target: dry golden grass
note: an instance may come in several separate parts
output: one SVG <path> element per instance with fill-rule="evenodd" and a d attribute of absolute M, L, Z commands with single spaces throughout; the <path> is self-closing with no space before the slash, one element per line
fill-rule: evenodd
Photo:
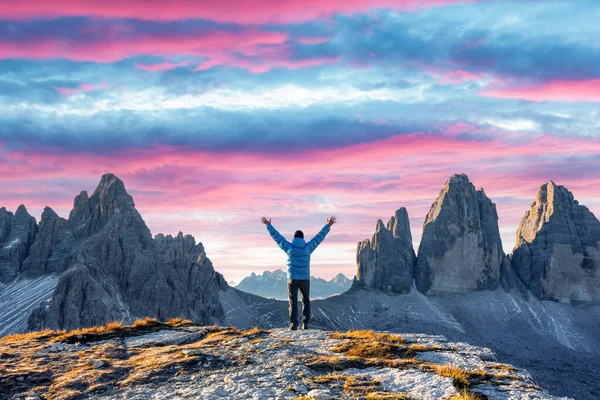
<path fill-rule="evenodd" d="M 440 351 L 445 349 L 435 345 L 431 346 L 415 343 L 417 344 L 412 344 L 408 346 L 408 349 L 417 352 Z"/>
<path fill-rule="evenodd" d="M 346 396 L 360 394 L 364 394 L 376 390 L 380 382 L 359 376 L 338 374 L 333 373 L 326 375 L 318 375 L 308 380 L 309 383 L 324 384 L 329 384 L 336 383 L 340 385 Z"/>
<path fill-rule="evenodd" d="M 177 318 L 173 318 L 169 320 L 168 319 L 167 324 L 175 327 L 186 326 L 193 324 L 192 320 Z"/>
<path fill-rule="evenodd" d="M 379 333 L 367 330 L 353 330 L 346 332 L 336 332 L 329 335 L 330 338 L 341 340 L 348 339 L 339 343 L 331 349 L 332 352 L 341 353 L 349 357 L 359 357 L 369 359 L 391 360 L 401 357 L 411 357 L 415 353 L 404 346 L 404 339 L 398 335 Z"/>
<path fill-rule="evenodd" d="M 133 322 L 132 327 L 136 328 L 149 325 L 149 324 L 153 324 L 159 321 L 156 320 L 158 319 L 147 317 L 143 319 L 138 319 Z"/>
<path fill-rule="evenodd" d="M 9 343 L 19 342 L 33 340 L 46 339 L 56 334 L 58 331 L 48 330 L 41 331 L 37 331 L 25 333 L 15 334 L 10 335 L 0 338 L 0 344 Z M 65 332 L 63 331 L 59 331 L 60 333 Z"/>
<path fill-rule="evenodd" d="M 403 394 L 390 393 L 386 392 L 372 392 L 367 394 L 365 398 L 368 400 L 408 400 L 408 399 L 407 395 Z"/>
<path fill-rule="evenodd" d="M 454 386 L 459 389 L 464 389 L 470 387 L 470 376 L 469 372 L 452 366 L 446 365 L 440 365 L 425 363 L 421 365 L 422 369 L 431 371 L 440 376 L 452 378 Z"/>
<path fill-rule="evenodd" d="M 398 345 L 402 345 L 406 342 L 401 336 L 393 334 L 381 333 L 375 332 L 371 330 L 350 330 L 346 332 L 335 332 L 328 335 L 328 337 L 335 339 L 357 339 L 386 342 Z"/>
<path fill-rule="evenodd" d="M 517 370 L 517 369 L 509 365 L 505 364 L 496 364 L 488 367 L 488 368 L 493 369 L 498 369 L 509 372 L 516 372 Z"/>

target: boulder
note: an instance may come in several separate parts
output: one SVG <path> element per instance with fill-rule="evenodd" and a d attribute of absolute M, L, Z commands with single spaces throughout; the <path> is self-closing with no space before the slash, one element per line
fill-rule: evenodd
<path fill-rule="evenodd" d="M 532 294 L 541 299 L 548 299 L 563 302 L 583 302 L 596 303 L 600 302 L 600 222 L 587 207 L 580 205 L 569 190 L 551 181 L 541 186 L 538 191 L 536 199 L 524 216 L 517 231 L 516 243 L 511 258 L 514 271 Z"/>
<path fill-rule="evenodd" d="M 415 254 L 412 243 L 408 214 L 405 208 L 400 208 L 384 227 L 382 220 L 378 220 L 375 233 L 372 238 L 358 243 L 357 252 L 357 274 L 353 284 L 353 288 L 370 288 L 391 293 L 408 293 L 412 286 L 415 261 Z"/>
<path fill-rule="evenodd" d="M 493 290 L 498 286 L 501 268 L 505 258 L 501 241 L 495 204 L 487 197 L 483 190 L 476 190 L 465 174 L 455 174 L 447 181 L 426 217 L 415 270 L 415 279 L 418 290 L 425 294 L 432 295 L 458 294 L 484 290 Z"/>

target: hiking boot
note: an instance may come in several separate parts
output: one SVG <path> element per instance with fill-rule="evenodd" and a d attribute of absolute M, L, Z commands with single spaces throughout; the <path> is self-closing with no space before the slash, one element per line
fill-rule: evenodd
<path fill-rule="evenodd" d="M 291 325 L 289 329 L 293 331 L 296 331 L 298 329 L 298 325 Z"/>

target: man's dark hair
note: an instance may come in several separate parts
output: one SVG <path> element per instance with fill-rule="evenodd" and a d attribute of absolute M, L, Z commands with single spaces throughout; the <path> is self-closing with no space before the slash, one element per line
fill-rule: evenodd
<path fill-rule="evenodd" d="M 300 238 L 304 239 L 304 234 L 301 230 L 297 230 L 294 235 L 294 238 Z"/>

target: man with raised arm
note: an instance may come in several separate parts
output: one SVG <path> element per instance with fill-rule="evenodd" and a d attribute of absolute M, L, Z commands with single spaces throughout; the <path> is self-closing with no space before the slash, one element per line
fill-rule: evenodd
<path fill-rule="evenodd" d="M 273 239 L 277 244 L 288 256 L 287 266 L 290 330 L 298 330 L 298 307 L 297 294 L 299 289 L 302 296 L 302 311 L 303 315 L 302 322 L 302 329 L 308 329 L 308 323 L 311 317 L 309 293 L 310 285 L 310 255 L 325 238 L 329 232 L 332 225 L 336 223 L 336 218 L 333 216 L 327 219 L 327 223 L 315 237 L 308 242 L 305 241 L 303 232 L 299 230 L 295 232 L 294 238 L 290 244 L 272 225 L 270 219 L 262 217 L 261 222 L 266 225 L 268 231 Z"/>

